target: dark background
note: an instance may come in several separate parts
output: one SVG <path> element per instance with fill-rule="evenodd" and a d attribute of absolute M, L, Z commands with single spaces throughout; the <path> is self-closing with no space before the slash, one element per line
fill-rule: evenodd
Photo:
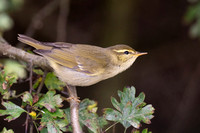
<path fill-rule="evenodd" d="M 69 7 L 69 11 L 66 30 L 67 32 L 66 36 L 59 41 L 65 41 L 73 43 L 83 43 L 105 47 L 120 43 L 127 44 L 137 50 L 147 52 L 149 54 L 138 58 L 131 68 L 113 78 L 101 82 L 89 87 L 78 87 L 78 94 L 82 99 L 89 98 L 98 101 L 99 110 L 99 114 L 102 114 L 102 109 L 106 107 L 111 107 L 110 98 L 112 96 L 117 97 L 117 90 L 121 90 L 125 86 L 135 86 L 137 91 L 137 96 L 141 91 L 147 95 L 145 101 L 152 104 L 156 108 L 151 124 L 147 125 L 143 124 L 142 128 L 148 127 L 149 130 L 155 133 L 185 133 L 200 132 L 200 128 L 199 124 L 200 118 L 199 114 L 200 86 L 199 78 L 200 74 L 200 45 L 198 40 L 190 39 L 188 32 L 189 26 L 184 25 L 183 18 L 187 10 L 189 3 L 185 0 L 98 0 L 71 0 Z M 27 0 L 21 9 L 11 13 L 13 19 L 15 24 L 12 29 L 4 33 L 4 38 L 15 47 L 17 43 L 17 33 L 25 34 L 36 13 L 52 1 L 46 0 Z M 30 36 L 42 41 L 58 41 L 57 33 L 57 21 L 60 9 L 56 9 L 42 20 L 37 27 L 33 28 Z M 24 119 L 22 115 L 22 119 L 8 123 L 1 120 L 0 127 L 6 126 L 12 128 L 15 126 L 14 130 L 16 133 L 25 131 L 22 126 Z M 118 124 L 115 129 L 118 133 L 123 132 L 123 127 Z M 19 88 L 22 86 L 28 88 L 28 83 L 20 83 Z M 31 48 L 26 45 L 25 48 Z M 130 128 L 127 132 L 131 132 Z"/>

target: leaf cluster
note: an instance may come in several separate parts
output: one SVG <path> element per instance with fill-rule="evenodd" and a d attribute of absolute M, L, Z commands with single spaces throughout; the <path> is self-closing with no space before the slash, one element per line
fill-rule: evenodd
<path fill-rule="evenodd" d="M 113 97 L 112 96 L 111 101 L 113 105 L 116 109 L 106 108 L 104 111 L 106 119 L 112 121 L 121 123 L 125 128 L 126 129 L 130 127 L 131 126 L 138 129 L 141 125 L 141 122 L 143 122 L 147 124 L 149 124 L 152 122 L 149 120 L 153 118 L 154 109 L 151 104 L 147 105 L 146 104 L 144 101 L 145 97 L 145 95 L 144 93 L 140 93 L 138 97 L 135 97 L 135 88 L 133 87 L 127 88 L 129 87 L 125 88 L 124 88 L 123 92 L 119 91 L 118 90 L 118 95 L 120 98 L 120 102 L 119 102 Z"/>
<path fill-rule="evenodd" d="M 72 130 L 70 116 L 70 108 L 63 108 L 63 102 L 66 102 L 61 95 L 56 93 L 56 89 L 58 91 L 63 90 L 64 86 L 64 83 L 58 80 L 58 78 L 52 73 L 48 73 L 44 82 L 45 86 L 48 88 L 48 92 L 44 94 L 40 93 L 35 93 L 34 91 L 31 93 L 27 91 L 21 94 L 22 104 L 20 106 L 10 101 L 4 102 L 2 99 L 2 104 L 5 108 L 4 110 L 0 109 L 0 115 L 4 115 L 8 116 L 4 119 L 9 122 L 18 118 L 23 113 L 29 114 L 38 132 L 45 133 L 54 133 L 71 132 Z M 135 96 L 135 87 L 127 87 L 122 91 L 118 91 L 118 95 L 120 99 L 119 103 L 113 96 L 111 99 L 111 101 L 115 109 L 109 108 L 104 109 L 104 113 L 102 117 L 97 114 L 97 102 L 86 98 L 80 102 L 79 111 L 79 120 L 82 128 L 87 130 L 92 133 L 101 133 L 107 131 L 109 129 L 104 130 L 104 127 L 109 124 L 108 121 L 112 121 L 115 123 L 121 123 L 126 129 L 130 127 L 138 128 L 141 126 L 141 122 L 148 124 L 150 124 L 150 121 L 153 117 L 154 108 L 149 104 L 148 106 L 144 101 L 145 97 L 144 93 L 140 93 L 138 97 Z M 5 92 L 10 89 L 11 85 L 16 82 L 17 78 L 7 75 L 2 71 L 0 71 L 0 91 L 3 96 L 6 94 Z M 34 69 L 34 71 L 38 76 L 34 84 L 34 89 L 37 89 L 42 79 L 43 71 L 38 69 Z M 141 133 L 149 133 L 145 128 Z M 139 130 L 135 130 L 134 133 L 139 133 Z M 27 111 L 26 107 L 29 107 L 30 110 Z"/>

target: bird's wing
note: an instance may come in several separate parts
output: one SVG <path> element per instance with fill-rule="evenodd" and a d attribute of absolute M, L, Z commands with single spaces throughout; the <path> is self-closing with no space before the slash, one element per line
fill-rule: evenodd
<path fill-rule="evenodd" d="M 101 52 L 102 51 L 95 50 L 91 50 L 91 48 L 92 47 L 88 46 L 89 47 L 80 45 L 75 45 L 68 48 L 64 47 L 65 48 L 53 48 L 50 50 L 36 50 L 35 52 L 42 55 L 55 62 L 61 65 L 74 70 L 75 71 L 82 72 L 90 76 L 94 76 L 103 73 L 108 63 L 106 55 Z"/>

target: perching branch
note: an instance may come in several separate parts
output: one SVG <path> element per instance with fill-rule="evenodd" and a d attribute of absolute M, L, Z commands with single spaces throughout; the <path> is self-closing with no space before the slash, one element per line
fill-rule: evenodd
<path fill-rule="evenodd" d="M 20 49 L 13 47 L 9 44 L 0 36 L 0 54 L 2 54 L 11 58 L 26 61 L 24 62 L 31 63 L 31 61 L 33 65 L 36 65 L 44 69 L 51 69 L 51 68 L 48 64 L 46 59 L 43 57 L 31 54 Z M 67 86 L 68 91 L 69 95 L 70 108 L 71 116 L 71 120 L 73 129 L 73 133 L 82 133 L 82 130 L 79 123 L 79 101 L 77 96 L 76 87 L 72 86 Z"/>
<path fill-rule="evenodd" d="M 31 54 L 23 50 L 13 47 L 6 41 L 0 36 L 0 54 L 2 54 L 11 58 L 15 59 L 22 60 L 28 63 L 31 63 L 31 59 L 33 64 L 34 65 L 39 66 L 44 69 L 49 69 L 50 71 L 51 67 L 48 64 L 46 59 L 43 57 L 37 55 Z"/>
<path fill-rule="evenodd" d="M 70 105 L 70 114 L 71 120 L 73 131 L 73 133 L 82 133 L 82 131 L 81 127 L 79 123 L 79 102 L 80 102 L 77 96 L 76 86 L 75 88 L 75 86 L 71 86 L 67 85 L 67 89 L 69 94 L 69 98 L 68 98 Z"/>

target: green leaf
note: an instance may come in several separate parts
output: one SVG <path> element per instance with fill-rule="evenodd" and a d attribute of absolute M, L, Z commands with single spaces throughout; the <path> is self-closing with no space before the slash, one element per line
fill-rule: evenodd
<path fill-rule="evenodd" d="M 36 89 L 38 87 L 42 80 L 42 77 L 39 77 L 33 85 L 33 88 Z"/>
<path fill-rule="evenodd" d="M 33 72 L 37 74 L 38 75 L 43 75 L 45 73 L 40 69 L 33 69 Z"/>
<path fill-rule="evenodd" d="M 54 112 L 54 113 L 50 112 L 48 110 L 43 110 L 44 113 L 42 114 L 42 118 L 41 118 L 41 125 L 40 125 L 41 127 L 47 127 L 48 133 L 62 133 L 62 130 L 63 132 L 68 131 L 66 129 L 67 124 L 69 124 L 65 119 L 61 119 L 61 118 L 59 118 L 60 117 L 60 115 L 58 115 L 61 112 L 63 113 L 63 111 L 60 111 L 60 109 L 57 111 Z M 55 113 L 58 113 L 58 114 L 55 115 Z M 61 116 L 64 117 L 64 114 Z M 45 132 L 45 129 L 42 131 Z M 58 118 L 57 116 L 59 116 Z M 59 112 L 59 113 L 58 112 Z"/>
<path fill-rule="evenodd" d="M 14 95 L 15 92 L 14 91 L 12 92 L 9 91 L 9 88 L 14 84 L 12 83 L 16 83 L 17 77 L 16 75 L 10 74 L 6 74 L 4 70 L 0 71 L 0 92 L 2 95 L 6 95 L 6 96 L 2 98 L 9 99 L 9 97 Z"/>
<path fill-rule="evenodd" d="M 25 102 L 32 106 L 33 102 L 33 98 L 31 94 L 30 93 L 26 91 L 23 95 L 22 98 L 23 102 Z"/>
<path fill-rule="evenodd" d="M 11 129 L 7 130 L 5 126 L 2 131 L 0 133 L 13 133 L 15 132 Z"/>
<path fill-rule="evenodd" d="M 62 103 L 63 100 L 62 100 L 60 95 L 59 94 L 55 95 L 57 93 L 54 91 L 48 91 L 37 103 L 35 106 L 43 106 L 49 110 L 50 112 L 54 112 L 56 111 L 56 107 L 61 107 L 63 106 Z"/>
<path fill-rule="evenodd" d="M 46 78 L 44 84 L 45 82 L 46 87 L 50 90 L 56 90 L 54 89 L 59 90 L 63 90 L 63 88 L 66 84 L 58 79 L 52 72 L 51 72 L 47 74 Z"/>
<path fill-rule="evenodd" d="M 64 116 L 64 111 L 62 109 L 56 108 L 56 111 L 55 112 L 51 112 L 46 109 L 43 110 L 43 111 L 48 113 L 52 118 L 63 118 Z"/>
<path fill-rule="evenodd" d="M 118 90 L 118 95 L 120 98 L 120 102 L 119 102 L 114 98 L 112 96 L 111 101 L 113 105 L 117 110 L 111 109 L 112 108 L 107 108 L 104 110 L 104 114 L 106 119 L 112 121 L 119 122 L 126 128 L 132 126 L 135 128 L 139 128 L 141 124 L 141 122 L 143 122 L 147 124 L 150 124 L 150 119 L 154 118 L 153 117 L 154 109 L 151 104 L 147 105 L 146 105 L 145 101 L 144 103 L 145 95 L 144 93 L 140 93 L 138 97 L 135 97 L 135 89 L 134 87 L 130 87 L 128 88 L 124 88 L 123 92 L 119 91 Z"/>
<path fill-rule="evenodd" d="M 9 122 L 16 119 L 17 118 L 24 112 L 27 112 L 25 110 L 20 107 L 9 101 L 10 102 L 3 102 L 2 100 L 2 105 L 7 109 L 5 110 L 0 110 L 0 115 L 10 115 L 4 119 L 9 121 L 7 122 Z"/>
<path fill-rule="evenodd" d="M 146 129 L 143 129 L 141 133 L 153 133 L 150 131 L 148 131 L 148 128 L 144 128 Z M 133 133 L 140 133 L 140 131 L 138 130 L 134 130 Z"/>
<path fill-rule="evenodd" d="M 122 116 L 121 117 L 121 113 L 115 110 L 110 108 L 106 108 L 104 112 L 106 115 L 106 119 L 112 121 L 120 121 Z"/>
<path fill-rule="evenodd" d="M 121 108 L 119 102 L 113 97 L 111 97 L 111 102 L 114 107 L 119 111 L 121 111 Z"/>

